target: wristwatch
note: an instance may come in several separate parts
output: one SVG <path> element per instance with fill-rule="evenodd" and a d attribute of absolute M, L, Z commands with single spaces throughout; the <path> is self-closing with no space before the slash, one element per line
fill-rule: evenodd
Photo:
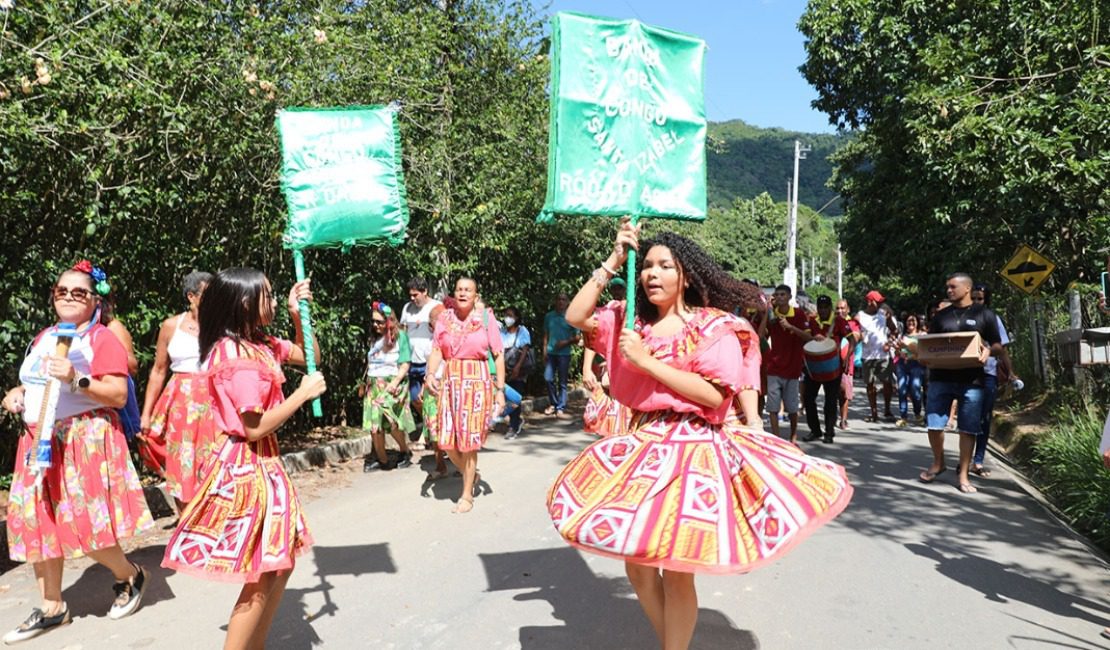
<path fill-rule="evenodd" d="M 79 390 L 87 390 L 91 384 L 91 377 L 88 375 L 75 370 L 75 372 L 70 386 L 71 392 L 75 392 Z"/>

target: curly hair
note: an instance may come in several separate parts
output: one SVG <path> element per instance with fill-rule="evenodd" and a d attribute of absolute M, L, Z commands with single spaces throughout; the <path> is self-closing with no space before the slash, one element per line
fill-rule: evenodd
<path fill-rule="evenodd" d="M 647 254 L 654 246 L 662 246 L 669 249 L 688 284 L 683 294 L 684 301 L 688 306 L 716 308 L 731 313 L 747 305 L 760 302 L 763 293 L 754 285 L 740 281 L 723 270 L 703 249 L 690 239 L 672 232 L 663 232 L 652 238 L 641 242 L 639 249 L 643 254 L 639 259 L 637 272 L 642 271 Z M 642 283 L 636 282 L 636 311 L 639 318 L 646 322 L 654 322 L 658 317 L 658 309 L 648 299 Z"/>

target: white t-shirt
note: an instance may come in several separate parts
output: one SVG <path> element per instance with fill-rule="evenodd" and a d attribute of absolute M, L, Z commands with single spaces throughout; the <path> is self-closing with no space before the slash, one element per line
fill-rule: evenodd
<path fill-rule="evenodd" d="M 112 333 L 105 327 L 98 324 L 80 336 L 73 337 L 67 356 L 75 371 L 98 378 L 108 374 L 126 375 L 126 352 Z M 23 420 L 27 425 L 37 425 L 45 395 L 45 389 L 49 378 L 45 373 L 44 357 L 51 355 L 56 351 L 57 339 L 50 330 L 40 335 L 21 365 L 19 377 L 21 384 L 25 387 Z M 63 384 L 60 388 L 54 420 L 61 420 L 82 413 L 106 407 L 82 391 L 72 392 L 69 385 Z M 98 361 L 94 362 L 94 351 L 97 355 Z"/>
<path fill-rule="evenodd" d="M 432 350 L 433 344 L 433 323 L 431 323 L 431 311 L 442 303 L 429 297 L 423 306 L 419 307 L 410 301 L 404 305 L 399 323 L 407 334 L 411 351 L 411 364 L 425 364 Z"/>
<path fill-rule="evenodd" d="M 862 360 L 883 359 L 890 353 L 882 348 L 888 339 L 887 319 L 882 309 L 871 315 L 864 311 L 857 312 L 856 319 L 861 328 L 862 344 Z"/>
<path fill-rule="evenodd" d="M 984 366 L 984 373 L 994 376 L 997 376 L 997 372 L 998 358 L 992 354 L 987 360 Z M 996 315 L 997 325 L 1001 340 L 1001 344 L 1005 346 L 1010 344 L 1010 339 L 1001 319 L 1001 318 Z"/>

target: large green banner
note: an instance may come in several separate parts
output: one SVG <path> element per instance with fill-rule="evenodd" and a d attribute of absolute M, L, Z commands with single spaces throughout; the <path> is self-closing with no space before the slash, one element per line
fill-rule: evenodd
<path fill-rule="evenodd" d="M 277 122 L 283 149 L 282 185 L 288 206 L 288 226 L 283 240 L 285 247 L 297 250 L 308 247 L 331 246 L 349 247 L 361 243 L 387 243 L 398 246 L 404 239 L 409 217 L 402 171 L 400 141 L 395 122 L 396 109 L 388 106 L 315 109 L 296 108 L 280 111 Z"/>
<path fill-rule="evenodd" d="M 706 218 L 705 116 L 703 86 L 704 41 L 695 37 L 629 20 L 618 20 L 561 12 L 553 18 L 552 67 L 548 188 L 541 220 L 547 220 L 557 213 L 585 215 L 655 217 L 700 220 Z"/>

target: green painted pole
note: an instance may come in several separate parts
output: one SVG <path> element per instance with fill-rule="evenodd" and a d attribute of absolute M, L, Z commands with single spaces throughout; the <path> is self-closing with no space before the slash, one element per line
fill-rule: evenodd
<path fill-rule="evenodd" d="M 635 301 L 637 282 L 636 272 L 637 262 L 637 252 L 635 248 L 631 248 L 627 251 L 626 266 L 626 314 L 625 329 L 634 329 L 635 321 Z M 634 227 L 638 225 L 639 217 L 635 215 L 631 217 L 631 225 Z"/>
<path fill-rule="evenodd" d="M 307 300 L 303 299 L 298 301 L 299 313 L 301 321 L 306 362 L 306 369 L 309 374 L 316 372 L 316 362 L 313 341 L 313 332 L 311 322 L 309 304 Z M 306 280 L 303 252 L 299 248 L 293 251 L 296 278 L 298 282 Z M 320 398 L 315 398 L 312 402 L 312 412 L 315 417 L 322 417 L 322 408 Z"/>

